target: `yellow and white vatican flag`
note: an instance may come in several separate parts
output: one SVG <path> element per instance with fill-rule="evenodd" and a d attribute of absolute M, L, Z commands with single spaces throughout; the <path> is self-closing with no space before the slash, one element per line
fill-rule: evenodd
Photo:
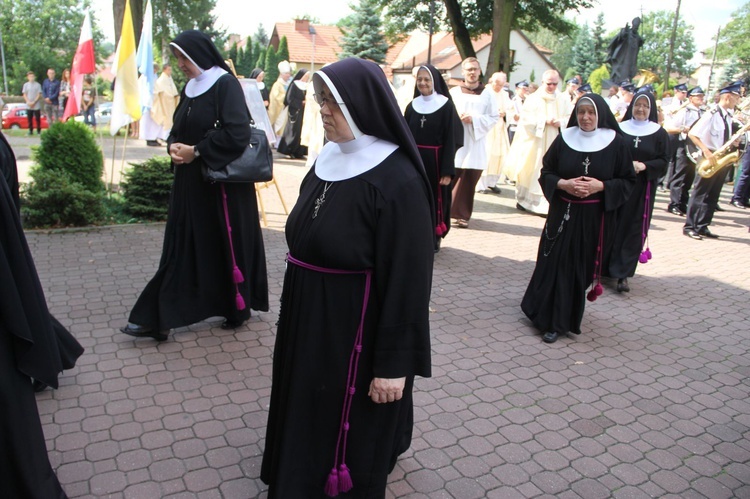
<path fill-rule="evenodd" d="M 130 1 L 126 0 L 120 39 L 117 48 L 114 64 L 116 68 L 115 77 L 113 103 L 110 126 L 111 135 L 116 135 L 119 129 L 141 118 L 141 106 L 139 97 L 135 37 L 130 5 Z"/>

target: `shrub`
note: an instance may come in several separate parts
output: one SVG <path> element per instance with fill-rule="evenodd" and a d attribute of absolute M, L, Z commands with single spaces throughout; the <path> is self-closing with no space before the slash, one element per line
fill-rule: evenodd
<path fill-rule="evenodd" d="M 125 210 L 129 215 L 144 220 L 154 220 L 159 221 L 166 220 L 173 177 L 171 170 L 170 157 L 153 157 L 141 163 L 130 163 L 134 167 L 124 174 L 125 179 L 121 184 L 125 201 Z"/>
<path fill-rule="evenodd" d="M 42 171 L 60 171 L 68 173 L 70 182 L 82 185 L 85 190 L 99 194 L 105 188 L 102 180 L 103 168 L 103 156 L 92 131 L 83 123 L 70 120 L 64 123 L 59 122 L 52 125 L 41 137 L 40 146 L 32 153 L 32 158 Z"/>
<path fill-rule="evenodd" d="M 103 191 L 93 192 L 86 190 L 82 184 L 72 181 L 68 173 L 64 171 L 51 170 L 46 171 L 36 167 L 30 172 L 33 180 L 24 190 L 25 201 L 22 207 L 24 216 L 29 225 L 36 227 L 58 227 L 90 225 L 100 220 L 103 216 L 103 206 L 102 201 Z"/>

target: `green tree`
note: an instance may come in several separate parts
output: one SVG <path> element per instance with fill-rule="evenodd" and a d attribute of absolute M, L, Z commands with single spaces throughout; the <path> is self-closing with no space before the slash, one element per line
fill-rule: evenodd
<path fill-rule="evenodd" d="M 736 80 L 741 70 L 738 58 L 734 53 L 729 60 L 723 68 L 717 81 L 718 86 L 722 86 L 726 83 L 729 83 Z"/>
<path fill-rule="evenodd" d="M 242 66 L 243 74 L 249 76 L 252 71 L 255 67 L 255 63 L 257 56 L 255 52 L 255 46 L 249 37 L 246 41 L 246 45 L 243 52 Z"/>
<path fill-rule="evenodd" d="M 610 78 L 610 74 L 606 64 L 602 64 L 600 67 L 591 72 L 588 78 L 588 82 L 591 86 L 593 92 L 598 94 L 601 93 L 602 87 L 602 81 Z"/>
<path fill-rule="evenodd" d="M 265 57 L 264 68 L 265 74 L 266 72 L 265 80 L 270 86 L 278 79 L 279 75 L 278 67 L 278 62 L 281 62 L 277 58 L 276 49 L 271 45 L 269 45 L 266 51 Z"/>
<path fill-rule="evenodd" d="M 253 42 L 259 44 L 263 47 L 267 46 L 269 42 L 269 38 L 267 33 L 262 23 L 259 24 L 255 34 L 252 37 Z"/>
<path fill-rule="evenodd" d="M 644 41 L 638 56 L 638 68 L 649 70 L 660 75 L 664 72 L 669 51 L 670 41 L 674 18 L 674 12 L 663 10 L 650 13 L 644 15 L 639 32 Z M 692 35 L 693 27 L 686 23 L 681 17 L 678 21 L 672 65 L 671 69 L 681 75 L 686 76 L 691 74 L 693 69 L 689 63 L 696 51 L 694 39 Z M 616 36 L 615 32 L 612 37 Z"/>
<path fill-rule="evenodd" d="M 388 49 L 388 44 L 383 33 L 381 20 L 377 0 L 361 0 L 357 6 L 352 6 L 353 12 L 344 23 L 344 27 L 340 28 L 342 33 L 340 58 L 353 57 L 358 57 L 371 60 L 378 63 L 383 63 Z"/>
<path fill-rule="evenodd" d="M 70 68 L 77 47 L 84 16 L 84 9 L 88 7 L 88 0 L 82 4 L 77 0 L 0 0 L 0 28 L 2 32 L 8 80 L 8 89 L 11 94 L 20 95 L 27 71 L 31 70 L 35 72 L 39 83 L 45 78 L 47 69 L 52 68 L 56 70 L 58 78 L 64 68 Z M 92 17 L 92 25 L 94 44 L 97 59 L 101 59 L 105 54 L 102 49 L 103 35 L 95 19 Z M 4 81 L 0 88 L 4 90 Z"/>
<path fill-rule="evenodd" d="M 575 40 L 579 27 L 575 26 L 568 34 L 560 35 L 546 28 L 541 28 L 534 32 L 528 33 L 528 36 L 533 43 L 538 44 L 549 49 L 554 53 L 550 56 L 550 60 L 560 72 L 561 76 L 565 75 L 569 68 L 574 67 L 573 60 Z"/>
<path fill-rule="evenodd" d="M 178 33 L 190 29 L 197 29 L 209 35 L 220 50 L 224 47 L 226 38 L 225 31 L 217 28 L 216 16 L 211 14 L 215 9 L 217 0 L 192 0 L 188 2 L 180 0 L 152 0 L 154 54 L 161 54 L 162 61 L 168 61 L 171 54 L 169 44 Z M 140 35 L 145 0 L 131 0 L 131 7 L 136 37 Z M 118 40 L 124 12 L 125 0 L 112 0 L 113 14 L 115 21 L 116 40 Z"/>
<path fill-rule="evenodd" d="M 254 67 L 258 67 L 265 70 L 266 67 L 265 64 L 267 52 L 267 49 L 265 49 L 259 45 L 258 48 L 259 48 L 258 53 L 257 59 Z M 266 73 L 266 79 L 268 79 L 267 72 Z"/>
<path fill-rule="evenodd" d="M 553 3 L 548 0 L 477 0 L 473 2 L 458 0 L 443 0 L 443 5 L 434 13 L 440 27 L 449 25 L 455 39 L 458 50 L 462 58 L 476 55 L 471 42 L 473 37 L 488 33 L 492 33 L 487 74 L 502 70 L 507 73 L 511 71 L 510 48 L 510 30 L 517 28 L 529 32 L 535 31 L 543 26 L 559 34 L 568 33 L 575 25 L 564 18 L 563 12 L 591 7 L 593 0 L 560 0 Z M 415 29 L 426 31 L 430 20 L 429 3 L 421 0 L 377 0 L 380 6 L 387 8 L 384 12 L 387 21 L 386 34 L 397 38 L 399 33 L 407 33 Z"/>
<path fill-rule="evenodd" d="M 750 2 L 746 2 L 743 6 L 739 8 L 732 14 L 731 19 L 723 29 L 720 34 L 717 55 L 719 59 L 728 59 L 734 55 L 737 59 L 739 68 L 737 72 L 743 72 L 746 76 L 750 69 Z"/>
<path fill-rule="evenodd" d="M 227 58 L 232 60 L 235 65 L 235 67 L 237 67 L 239 63 L 239 59 L 238 54 L 240 48 L 239 47 L 237 42 L 235 42 L 229 50 L 227 54 Z"/>
<path fill-rule="evenodd" d="M 604 25 L 605 21 L 603 12 L 600 12 L 597 17 L 596 21 L 594 23 L 592 31 L 592 35 L 594 43 L 594 59 L 599 67 L 604 62 L 607 56 L 608 43 L 604 40 L 605 30 Z"/>
<path fill-rule="evenodd" d="M 282 36 L 276 51 L 276 59 L 277 63 L 285 60 L 289 62 L 289 55 L 288 42 L 286 36 Z"/>
<path fill-rule="evenodd" d="M 584 82 L 588 80 L 589 74 L 599 66 L 596 61 L 595 56 L 595 46 L 593 37 L 591 35 L 587 24 L 584 24 L 578 31 L 573 49 L 573 64 L 576 74 L 580 74 Z"/>

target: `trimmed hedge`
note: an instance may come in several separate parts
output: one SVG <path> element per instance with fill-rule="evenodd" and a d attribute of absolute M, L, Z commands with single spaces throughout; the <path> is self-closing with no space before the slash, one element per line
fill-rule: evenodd
<path fill-rule="evenodd" d="M 143 220 L 162 221 L 167 219 L 169 201 L 173 178 L 171 170 L 171 162 L 169 156 L 153 157 L 141 163 L 131 163 L 133 168 L 124 174 L 125 179 L 121 183 L 125 204 L 125 211 L 131 216 Z"/>
<path fill-rule="evenodd" d="M 71 181 L 70 177 L 65 171 L 46 171 L 36 168 L 31 173 L 33 180 L 24 190 L 25 203 L 21 206 L 26 222 L 33 227 L 55 227 L 84 226 L 93 224 L 102 219 L 104 215 L 103 198 L 103 192 L 94 193 L 86 190 L 82 184 Z"/>
<path fill-rule="evenodd" d="M 52 125 L 41 137 L 41 144 L 32 154 L 32 158 L 42 171 L 63 171 L 69 174 L 71 181 L 83 185 L 85 189 L 91 192 L 104 191 L 104 184 L 102 180 L 103 170 L 103 157 L 94 134 L 90 128 L 81 122 L 70 120 L 64 123 L 58 122 Z"/>
<path fill-rule="evenodd" d="M 71 120 L 65 123 L 57 122 L 41 135 L 40 146 L 33 151 L 32 157 L 36 164 L 29 173 L 33 181 L 23 190 L 24 200 L 22 211 L 28 224 L 35 227 L 58 227 L 91 225 L 101 221 L 105 213 L 103 202 L 104 192 L 104 184 L 102 180 L 103 166 L 103 156 L 93 133 L 86 125 Z"/>

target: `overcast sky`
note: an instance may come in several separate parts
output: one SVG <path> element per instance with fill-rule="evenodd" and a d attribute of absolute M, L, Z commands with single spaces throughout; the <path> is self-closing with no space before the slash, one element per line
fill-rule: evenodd
<path fill-rule="evenodd" d="M 295 17 L 307 14 L 317 18 L 324 24 L 334 24 L 341 18 L 351 13 L 350 4 L 357 0 L 327 0 L 316 2 L 309 0 L 266 0 L 249 2 L 248 0 L 218 0 L 216 13 L 219 25 L 224 27 L 228 32 L 247 36 L 255 33 L 259 24 L 263 24 L 267 33 L 271 34 L 275 22 L 290 22 Z M 680 17 L 695 28 L 693 33 L 698 48 L 704 48 L 712 45 L 712 39 L 719 26 L 725 25 L 730 19 L 732 13 L 748 0 L 682 0 Z M 607 30 L 620 28 L 643 11 L 675 9 L 678 0 L 653 0 L 641 3 L 622 0 L 594 0 L 595 7 L 574 15 L 578 23 L 587 21 L 591 26 L 599 13 L 604 11 Z M 95 15 L 107 38 L 114 40 L 114 26 L 111 0 L 93 0 Z"/>

